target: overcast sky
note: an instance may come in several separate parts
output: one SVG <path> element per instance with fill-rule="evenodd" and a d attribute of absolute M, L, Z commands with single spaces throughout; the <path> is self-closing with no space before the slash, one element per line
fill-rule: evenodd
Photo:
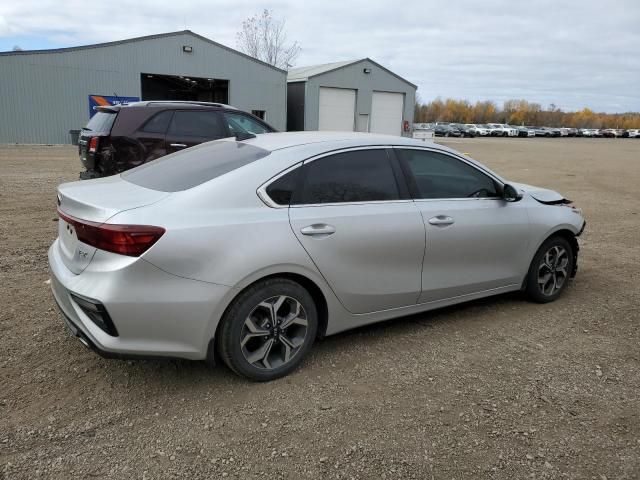
<path fill-rule="evenodd" d="M 65 47 L 187 29 L 229 46 L 236 48 L 236 33 L 245 18 L 266 8 L 272 9 L 276 16 L 286 19 L 289 38 L 298 40 L 302 47 L 296 66 L 370 57 L 418 86 L 421 100 L 450 97 L 472 101 L 491 99 L 501 104 L 505 99 L 521 98 L 547 105 L 553 103 L 568 111 L 585 107 L 608 112 L 640 111 L 640 0 L 559 0 L 506 1 L 496 0 L 418 1 L 280 0 L 269 2 L 241 0 L 126 0 L 94 1 L 3 0 L 0 6 L 0 51 L 11 50 L 15 44 L 25 49 Z"/>

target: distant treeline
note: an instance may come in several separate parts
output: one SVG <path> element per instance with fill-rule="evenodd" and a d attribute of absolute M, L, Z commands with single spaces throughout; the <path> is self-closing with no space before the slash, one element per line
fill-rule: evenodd
<path fill-rule="evenodd" d="M 479 101 L 473 104 L 466 100 L 444 99 L 438 98 L 430 102 L 424 103 L 416 102 L 414 122 L 427 123 L 436 122 L 475 123 L 505 123 L 515 125 L 525 125 L 559 127 L 592 128 L 608 128 L 629 129 L 640 128 L 640 112 L 633 112 L 617 114 L 598 113 L 586 108 L 576 112 L 565 112 L 553 105 L 543 109 L 540 104 L 523 100 L 506 100 L 500 109 L 494 101 Z"/>

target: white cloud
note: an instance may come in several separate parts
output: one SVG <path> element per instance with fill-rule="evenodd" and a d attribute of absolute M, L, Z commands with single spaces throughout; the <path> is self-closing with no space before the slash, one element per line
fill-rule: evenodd
<path fill-rule="evenodd" d="M 640 3 L 635 0 L 604 2 L 537 0 L 533 3 L 510 0 L 459 0 L 455 2 L 408 0 L 404 2 L 327 0 L 322 2 L 278 0 L 267 3 L 245 0 L 192 1 L 186 2 L 141 0 L 133 2 L 120 0 L 86 2 L 82 1 L 24 0 L 0 5 L 0 37 L 40 37 L 54 44 L 68 46 L 114 40 L 187 28 L 224 44 L 235 47 L 235 34 L 243 19 L 265 8 L 272 8 L 277 16 L 285 18 L 290 39 L 298 40 L 303 48 L 297 65 L 370 57 L 418 85 L 421 98 L 430 99 L 435 96 L 502 101 L 509 98 L 524 98 L 544 104 L 554 103 L 570 110 L 588 106 L 597 110 L 615 111 L 640 110 L 640 57 L 637 50 L 640 43 Z"/>

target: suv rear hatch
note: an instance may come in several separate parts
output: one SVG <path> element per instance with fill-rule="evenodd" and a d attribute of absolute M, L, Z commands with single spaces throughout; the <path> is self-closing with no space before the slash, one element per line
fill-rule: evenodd
<path fill-rule="evenodd" d="M 98 158 L 100 149 L 105 147 L 104 143 L 110 133 L 118 113 L 120 107 L 98 107 L 97 111 L 89 121 L 86 126 L 82 128 L 78 142 L 80 159 L 84 167 L 89 171 L 95 170 L 98 166 L 97 158 Z"/>
<path fill-rule="evenodd" d="M 64 263 L 69 270 L 76 274 L 81 273 L 90 263 L 97 249 L 95 245 L 88 244 L 82 239 L 101 231 L 101 227 L 114 227 L 104 223 L 110 218 L 120 212 L 150 205 L 168 197 L 170 193 L 145 188 L 123 180 L 118 176 L 114 176 L 90 181 L 81 181 L 63 184 L 58 187 L 58 208 L 59 212 L 58 243 L 59 252 Z M 141 235 L 146 229 L 146 233 L 152 235 L 154 230 L 159 231 L 158 227 L 132 226 L 127 227 L 140 227 L 136 233 Z"/>

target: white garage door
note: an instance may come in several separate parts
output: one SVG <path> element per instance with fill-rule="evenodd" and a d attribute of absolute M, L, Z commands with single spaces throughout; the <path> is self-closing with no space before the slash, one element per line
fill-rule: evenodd
<path fill-rule="evenodd" d="M 400 93 L 380 92 L 373 92 L 371 118 L 371 125 L 370 132 L 377 133 L 395 135 L 401 135 L 402 128 L 403 114 L 404 94 Z"/>
<path fill-rule="evenodd" d="M 355 113 L 356 91 L 351 89 L 320 87 L 319 92 L 319 130 L 342 131 L 354 131 Z"/>

